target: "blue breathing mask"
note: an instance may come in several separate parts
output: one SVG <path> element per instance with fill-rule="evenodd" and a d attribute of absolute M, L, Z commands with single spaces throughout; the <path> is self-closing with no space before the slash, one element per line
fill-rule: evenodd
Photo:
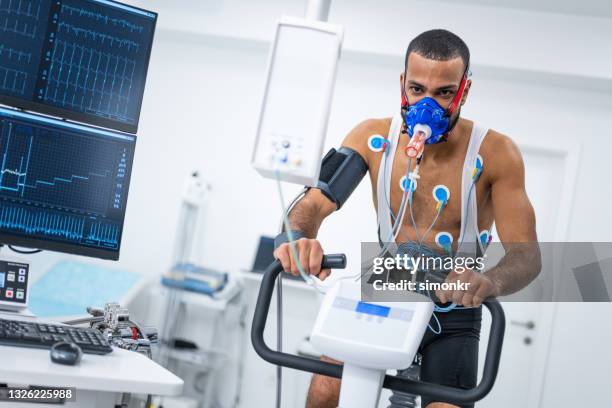
<path fill-rule="evenodd" d="M 414 133 L 415 126 L 419 125 L 427 127 L 431 130 L 431 134 L 425 142 L 427 144 L 434 144 L 440 142 L 448 131 L 449 125 L 449 116 L 444 108 L 442 108 L 432 97 L 425 97 L 415 104 L 408 107 L 405 116 L 405 121 L 408 132 L 411 138 Z"/>

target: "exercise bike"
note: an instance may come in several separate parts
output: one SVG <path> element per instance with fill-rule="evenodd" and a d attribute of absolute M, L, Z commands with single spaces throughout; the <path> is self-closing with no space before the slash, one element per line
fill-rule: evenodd
<path fill-rule="evenodd" d="M 377 408 L 382 388 L 404 393 L 431 397 L 438 401 L 459 404 L 473 403 L 482 399 L 492 390 L 498 372 L 505 329 L 505 316 L 499 301 L 489 298 L 483 303 L 491 313 L 492 319 L 482 379 L 473 389 L 463 389 L 385 374 L 388 369 L 404 369 L 411 366 L 433 310 L 433 302 L 414 298 L 415 302 L 364 302 L 360 300 L 359 284 L 349 280 L 340 280 L 326 293 L 310 338 L 311 343 L 320 352 L 345 363 L 340 365 L 272 350 L 264 341 L 264 332 L 276 278 L 284 269 L 279 261 L 274 261 L 265 271 L 258 296 L 252 324 L 251 339 L 254 348 L 260 357 L 275 365 L 342 379 L 339 408 Z M 323 256 L 322 269 L 345 269 L 346 257 L 342 254 Z"/>

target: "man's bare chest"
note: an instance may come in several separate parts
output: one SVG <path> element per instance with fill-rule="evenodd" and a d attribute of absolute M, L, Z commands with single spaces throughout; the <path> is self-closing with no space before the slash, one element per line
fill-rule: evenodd
<path fill-rule="evenodd" d="M 419 167 L 419 176 L 416 182 L 416 187 L 411 197 L 411 212 L 410 217 L 405 217 L 404 223 L 412 223 L 412 217 L 420 228 L 422 224 L 432 222 L 437 216 L 436 229 L 454 230 L 460 228 L 462 200 L 462 177 L 464 165 L 464 158 L 459 155 L 455 155 L 441 163 L 437 163 L 424 157 Z M 402 199 L 405 194 L 405 187 L 409 185 L 406 180 L 408 160 L 400 154 L 393 163 L 390 179 L 389 193 L 385 202 L 390 207 L 393 214 L 398 214 Z M 435 195 L 438 189 L 445 189 L 448 199 L 441 210 L 440 195 Z M 414 171 L 416 163 L 410 162 L 410 172 Z"/>

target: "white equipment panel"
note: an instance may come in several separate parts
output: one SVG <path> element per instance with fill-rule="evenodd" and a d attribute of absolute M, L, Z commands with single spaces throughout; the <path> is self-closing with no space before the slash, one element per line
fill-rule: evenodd
<path fill-rule="evenodd" d="M 323 301 L 310 338 L 311 343 L 320 353 L 344 362 L 339 403 L 339 408 L 372 408 L 377 406 L 385 373 L 389 369 L 403 369 L 409 367 L 412 363 L 433 312 L 434 305 L 427 297 L 414 293 L 406 293 L 407 302 L 361 302 L 360 284 L 354 281 L 340 280 L 329 290 Z"/>
<path fill-rule="evenodd" d="M 360 298 L 360 284 L 341 280 L 329 290 L 324 299 L 310 338 L 313 346 L 324 355 L 365 368 L 384 370 L 391 369 L 404 369 L 411 365 L 433 312 L 433 304 L 427 297 L 417 294 L 406 294 L 406 299 L 413 298 L 414 302 L 363 302 Z"/>
<path fill-rule="evenodd" d="M 343 36 L 343 29 L 339 26 L 317 21 L 288 17 L 283 17 L 278 24 L 269 62 L 264 95 L 257 131 L 257 137 L 252 159 L 252 163 L 256 170 L 265 177 L 276 178 L 279 173 L 283 181 L 312 186 L 316 185 L 319 175 L 323 147 L 327 129 L 328 120 Z"/>

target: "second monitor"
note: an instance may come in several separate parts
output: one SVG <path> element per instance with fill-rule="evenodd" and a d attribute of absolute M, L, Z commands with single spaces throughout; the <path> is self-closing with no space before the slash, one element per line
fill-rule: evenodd
<path fill-rule="evenodd" d="M 118 260 L 136 137 L 131 135 L 82 126 L 32 114 L 0 108 L 0 243 L 72 253 L 108 259 Z"/>

